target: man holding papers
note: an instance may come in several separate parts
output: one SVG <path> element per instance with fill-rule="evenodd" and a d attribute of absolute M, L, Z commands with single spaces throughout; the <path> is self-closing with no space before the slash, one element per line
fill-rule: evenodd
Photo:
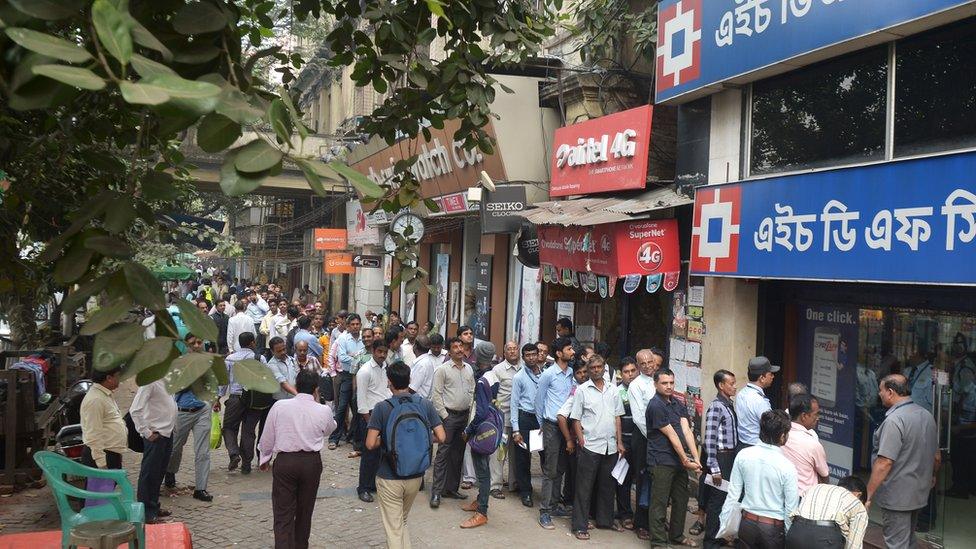
<path fill-rule="evenodd" d="M 716 538 L 720 526 L 719 516 L 727 495 L 727 488 L 735 456 L 735 449 L 738 443 L 736 417 L 732 398 L 736 392 L 736 379 L 734 374 L 727 370 L 720 370 L 713 375 L 713 381 L 718 392 L 716 397 L 709 406 L 705 416 L 704 450 L 706 485 L 704 489 L 705 499 L 704 505 L 706 516 L 704 548 L 715 548 L 723 546 L 723 540 Z"/>
<path fill-rule="evenodd" d="M 622 434 L 621 416 L 625 413 L 618 388 L 604 379 L 605 361 L 600 355 L 593 355 L 587 364 L 590 380 L 578 387 L 570 414 L 577 439 L 582 447 L 577 453 L 576 487 L 572 523 L 573 532 L 577 539 L 588 540 L 588 515 L 591 508 L 591 498 L 595 493 L 596 501 L 594 508 L 595 523 L 597 527 L 623 531 L 622 527 L 613 521 L 614 489 L 615 481 L 610 474 L 618 460 L 625 452 Z"/>
<path fill-rule="evenodd" d="M 527 507 L 533 507 L 531 476 L 531 458 L 530 431 L 539 431 L 540 427 L 535 411 L 536 390 L 541 372 L 538 362 L 538 352 L 535 345 L 527 344 L 521 348 L 523 366 L 515 375 L 512 382 L 510 421 L 515 445 L 514 463 L 515 467 L 515 482 L 519 490 L 522 504 Z M 541 438 L 541 432 L 537 435 Z"/>

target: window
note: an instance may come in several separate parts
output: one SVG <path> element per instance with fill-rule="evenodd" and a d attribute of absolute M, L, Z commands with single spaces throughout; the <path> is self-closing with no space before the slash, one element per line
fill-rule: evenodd
<path fill-rule="evenodd" d="M 962 22 L 930 31 L 898 42 L 896 50 L 896 84 L 894 146 L 894 156 L 899 157 L 976 146 L 976 73 L 971 65 L 976 57 L 976 19 L 969 19 Z"/>
<path fill-rule="evenodd" d="M 751 174 L 766 174 L 848 164 L 883 159 L 885 152 L 885 131 L 887 72 L 887 46 L 879 46 L 755 83 L 752 94 Z"/>

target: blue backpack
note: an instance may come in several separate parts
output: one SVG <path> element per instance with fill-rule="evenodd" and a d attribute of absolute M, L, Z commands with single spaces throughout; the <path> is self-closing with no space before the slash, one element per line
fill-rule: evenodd
<path fill-rule="evenodd" d="M 385 455 L 394 474 L 401 478 L 422 476 L 431 464 L 432 444 L 431 427 L 427 420 L 426 408 L 421 397 L 414 395 L 388 398 L 386 401 L 392 408 L 384 429 L 383 436 Z"/>
<path fill-rule="evenodd" d="M 494 404 L 490 403 L 488 407 L 487 414 L 483 421 L 476 427 L 474 435 L 467 440 L 472 452 L 482 455 L 491 455 L 496 451 L 502 440 L 504 432 L 504 417 Z M 477 383 L 476 390 L 485 392 L 487 400 L 491 402 L 491 395 L 492 391 L 491 386 L 487 378 L 483 376 Z"/>

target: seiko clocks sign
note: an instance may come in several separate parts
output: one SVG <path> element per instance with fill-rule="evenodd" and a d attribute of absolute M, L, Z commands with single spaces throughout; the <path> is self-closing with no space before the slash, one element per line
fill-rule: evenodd
<path fill-rule="evenodd" d="M 551 161 L 551 174 L 550 197 L 596 193 L 617 190 L 640 189 L 645 188 L 652 119 L 652 106 L 647 105 L 558 129 L 555 134 L 554 152 Z"/>
<path fill-rule="evenodd" d="M 485 191 L 481 205 L 481 221 L 483 234 L 500 233 L 518 233 L 523 218 L 518 214 L 526 209 L 526 188 L 521 185 L 500 185 L 493 191 Z"/>

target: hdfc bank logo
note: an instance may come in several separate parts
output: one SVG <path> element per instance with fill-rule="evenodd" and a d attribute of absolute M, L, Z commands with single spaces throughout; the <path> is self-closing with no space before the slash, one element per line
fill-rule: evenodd
<path fill-rule="evenodd" d="M 695 272 L 734 273 L 737 269 L 740 232 L 741 188 L 737 185 L 713 188 L 699 188 L 696 193 L 691 248 L 691 270 Z"/>
<path fill-rule="evenodd" d="M 681 0 L 661 10 L 659 14 L 656 74 L 656 92 L 661 92 L 684 83 L 697 79 L 700 75 L 702 14 L 702 0 Z"/>

